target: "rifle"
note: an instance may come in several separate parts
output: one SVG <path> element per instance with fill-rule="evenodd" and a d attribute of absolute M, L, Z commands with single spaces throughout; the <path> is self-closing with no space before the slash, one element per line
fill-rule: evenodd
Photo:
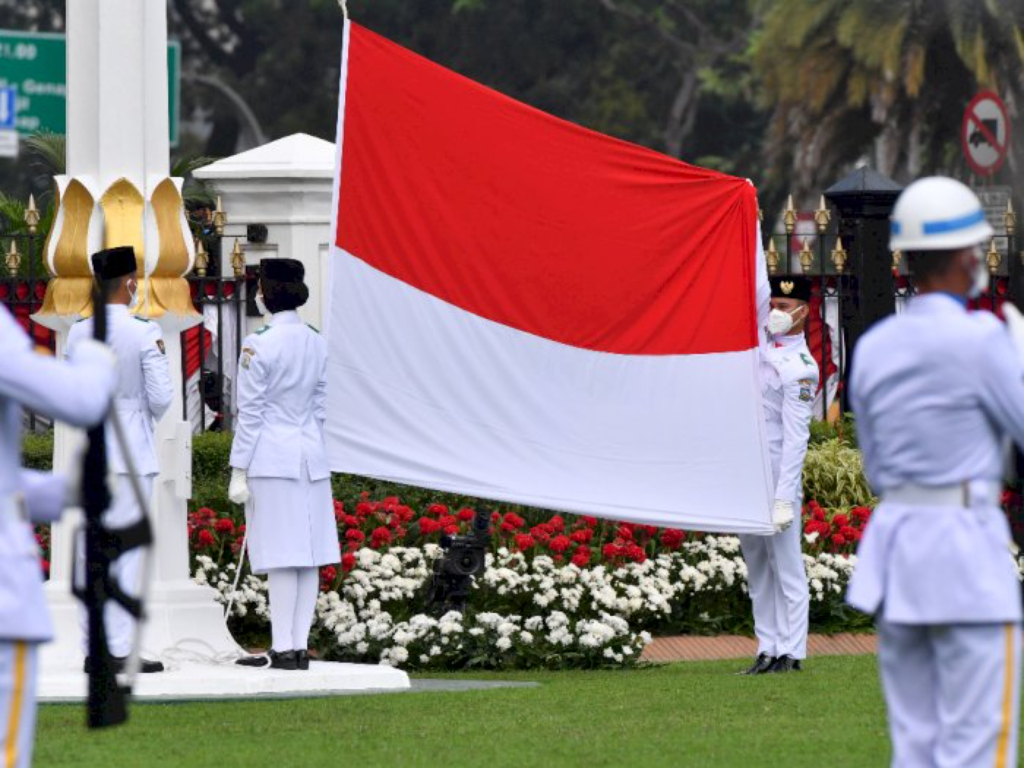
<path fill-rule="evenodd" d="M 81 497 L 83 501 L 85 546 L 84 584 L 77 578 L 73 580 L 72 592 L 85 606 L 88 616 L 88 649 L 90 661 L 87 709 L 88 728 L 100 728 L 119 724 L 127 721 L 127 702 L 138 671 L 142 621 L 144 617 L 144 599 L 126 594 L 111 573 L 111 565 L 121 555 L 137 547 L 150 549 L 153 539 L 146 500 L 141 492 L 116 410 L 112 408 L 107 415 L 128 466 L 133 491 L 143 513 L 139 521 L 125 528 L 113 529 L 103 524 L 103 515 L 110 506 L 111 493 L 106 481 L 108 466 L 105 423 L 88 430 L 88 446 L 84 460 Z M 109 651 L 104 616 L 106 604 L 112 600 L 126 610 L 136 621 L 136 635 L 127 669 L 126 683 L 119 682 L 113 659 Z M 107 289 L 98 280 L 94 286 L 93 338 L 105 343 L 107 332 Z M 142 570 L 144 586 L 148 584 L 148 558 Z"/>

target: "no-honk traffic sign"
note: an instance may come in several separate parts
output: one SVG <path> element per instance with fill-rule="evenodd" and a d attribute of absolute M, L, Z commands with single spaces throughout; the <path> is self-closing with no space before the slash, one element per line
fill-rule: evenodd
<path fill-rule="evenodd" d="M 977 94 L 971 101 L 965 111 L 961 131 L 961 143 L 967 161 L 974 172 L 980 175 L 992 175 L 1001 167 L 1005 160 L 1009 149 L 1010 133 L 1009 119 L 1006 106 L 998 95 L 990 91 L 984 91 Z"/>

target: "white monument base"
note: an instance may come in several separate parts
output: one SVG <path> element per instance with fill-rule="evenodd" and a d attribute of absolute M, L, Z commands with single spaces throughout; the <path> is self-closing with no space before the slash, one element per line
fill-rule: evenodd
<path fill-rule="evenodd" d="M 140 701 L 209 700 L 251 699 L 256 697 L 279 698 L 306 696 L 322 696 L 360 691 L 389 690 L 405 690 L 410 688 L 409 679 L 405 672 L 383 665 L 369 665 L 312 661 L 308 671 L 291 671 L 247 668 L 232 664 L 169 661 L 167 669 L 161 673 L 138 675 L 132 699 Z M 85 701 L 87 689 L 87 679 L 80 665 L 77 670 L 66 670 L 61 673 L 43 671 L 38 687 L 38 701 L 49 703 Z"/>

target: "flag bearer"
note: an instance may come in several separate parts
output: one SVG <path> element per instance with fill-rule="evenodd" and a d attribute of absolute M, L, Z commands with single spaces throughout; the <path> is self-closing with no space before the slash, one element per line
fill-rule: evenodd
<path fill-rule="evenodd" d="M 272 315 L 267 325 L 245 338 L 239 364 L 238 415 L 230 460 L 233 471 L 228 495 L 234 503 L 246 504 L 247 545 L 253 573 L 268 573 L 272 636 L 270 667 L 287 670 L 308 669 L 308 637 L 319 591 L 319 566 L 339 562 L 340 552 L 324 438 L 327 348 L 319 332 L 302 322 L 296 310 L 308 299 L 302 262 L 290 259 L 263 259 L 256 302 L 263 313 Z M 267 663 L 265 658 L 242 659 L 243 664 Z"/>
<path fill-rule="evenodd" d="M 771 311 L 768 316 L 768 343 L 764 345 L 761 365 L 763 405 L 775 488 L 773 514 L 776 533 L 770 536 L 740 536 L 742 551 L 748 570 L 748 587 L 753 609 L 758 655 L 745 674 L 780 673 L 800 670 L 806 651 L 808 626 L 809 594 L 801 547 L 802 468 L 808 444 L 811 413 L 819 379 L 819 372 L 807 346 L 804 333 L 811 287 L 808 278 L 794 276 L 771 279 Z"/>
<path fill-rule="evenodd" d="M 1010 529 L 1000 506 L 1004 434 L 1024 446 L 1024 371 L 1006 328 L 991 313 L 967 311 L 967 301 L 986 289 L 988 275 L 981 247 L 993 234 L 977 197 L 968 187 L 952 179 L 931 176 L 909 185 L 896 202 L 891 219 L 890 247 L 907 255 L 918 293 L 906 310 L 875 325 L 856 346 L 851 371 L 851 397 L 868 479 L 881 500 L 859 546 L 857 567 L 847 595 L 851 605 L 876 616 L 881 674 L 888 710 L 894 766 L 1016 766 L 1021 636 L 1021 592 L 1011 551 Z"/>
<path fill-rule="evenodd" d="M 170 407 L 173 393 L 168 362 L 160 328 L 157 324 L 130 313 L 137 306 L 138 288 L 136 258 L 133 247 L 125 246 L 100 251 L 92 256 L 93 272 L 107 296 L 108 342 L 116 355 L 118 381 L 113 406 L 119 417 L 131 450 L 131 460 L 144 496 L 149 499 L 159 469 L 154 433 L 155 424 Z M 104 516 L 104 524 L 117 529 L 139 521 L 143 513 L 133 491 L 129 474 L 130 469 L 112 429 L 107 427 L 107 454 L 111 470 L 116 476 L 116 484 L 112 491 L 111 507 Z M 117 667 L 122 668 L 132 649 L 136 621 L 120 606 L 111 602 L 104 608 L 108 647 Z M 127 594 L 138 594 L 142 549 L 127 551 L 112 564 L 112 573 Z M 92 318 L 75 323 L 68 336 L 68 347 L 72 352 L 81 341 L 93 337 Z M 143 659 L 139 670 L 146 673 L 163 671 L 163 665 L 157 661 Z M 87 635 L 87 613 L 83 607 L 80 613 L 83 636 Z M 90 669 L 88 657 L 84 668 Z M 82 646 L 87 651 L 87 638 Z M 84 550 L 77 555 L 84 558 Z"/>
<path fill-rule="evenodd" d="M 46 606 L 39 553 L 31 523 L 56 521 L 65 506 L 77 503 L 79 470 L 69 479 L 20 469 L 22 408 L 30 408 L 38 413 L 82 427 L 92 427 L 105 416 L 115 384 L 114 360 L 109 348 L 90 339 L 81 344 L 67 362 L 59 362 L 33 353 L 29 338 L 5 308 L 0 308 L 0 499 L 0 757 L 6 767 L 27 768 L 31 763 L 36 711 L 35 694 L 39 644 L 51 640 L 53 632 Z"/>

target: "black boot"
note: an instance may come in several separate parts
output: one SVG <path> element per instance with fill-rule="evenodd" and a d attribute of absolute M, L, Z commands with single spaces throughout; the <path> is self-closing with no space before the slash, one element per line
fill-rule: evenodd
<path fill-rule="evenodd" d="M 279 652 L 270 649 L 269 654 L 270 660 L 270 667 L 276 669 L 288 670 L 293 671 L 298 669 L 296 651 L 292 650 Z"/>
<path fill-rule="evenodd" d="M 802 670 L 800 660 L 795 659 L 789 655 L 783 655 L 774 660 L 767 672 L 770 673 L 784 673 Z"/>
<path fill-rule="evenodd" d="M 775 662 L 775 658 L 765 653 L 761 653 L 756 658 L 751 666 L 747 669 L 735 674 L 742 675 L 754 675 L 767 673 Z"/>
<path fill-rule="evenodd" d="M 140 663 L 139 672 L 145 674 L 164 672 L 164 665 L 158 661 L 141 658 Z M 112 661 L 112 665 L 116 673 L 123 673 L 127 667 L 128 657 L 111 657 Z M 91 670 L 92 666 L 90 657 L 86 657 L 84 661 L 84 671 L 88 674 Z"/>
<path fill-rule="evenodd" d="M 310 661 L 308 650 L 295 650 L 297 670 L 308 670 Z"/>

